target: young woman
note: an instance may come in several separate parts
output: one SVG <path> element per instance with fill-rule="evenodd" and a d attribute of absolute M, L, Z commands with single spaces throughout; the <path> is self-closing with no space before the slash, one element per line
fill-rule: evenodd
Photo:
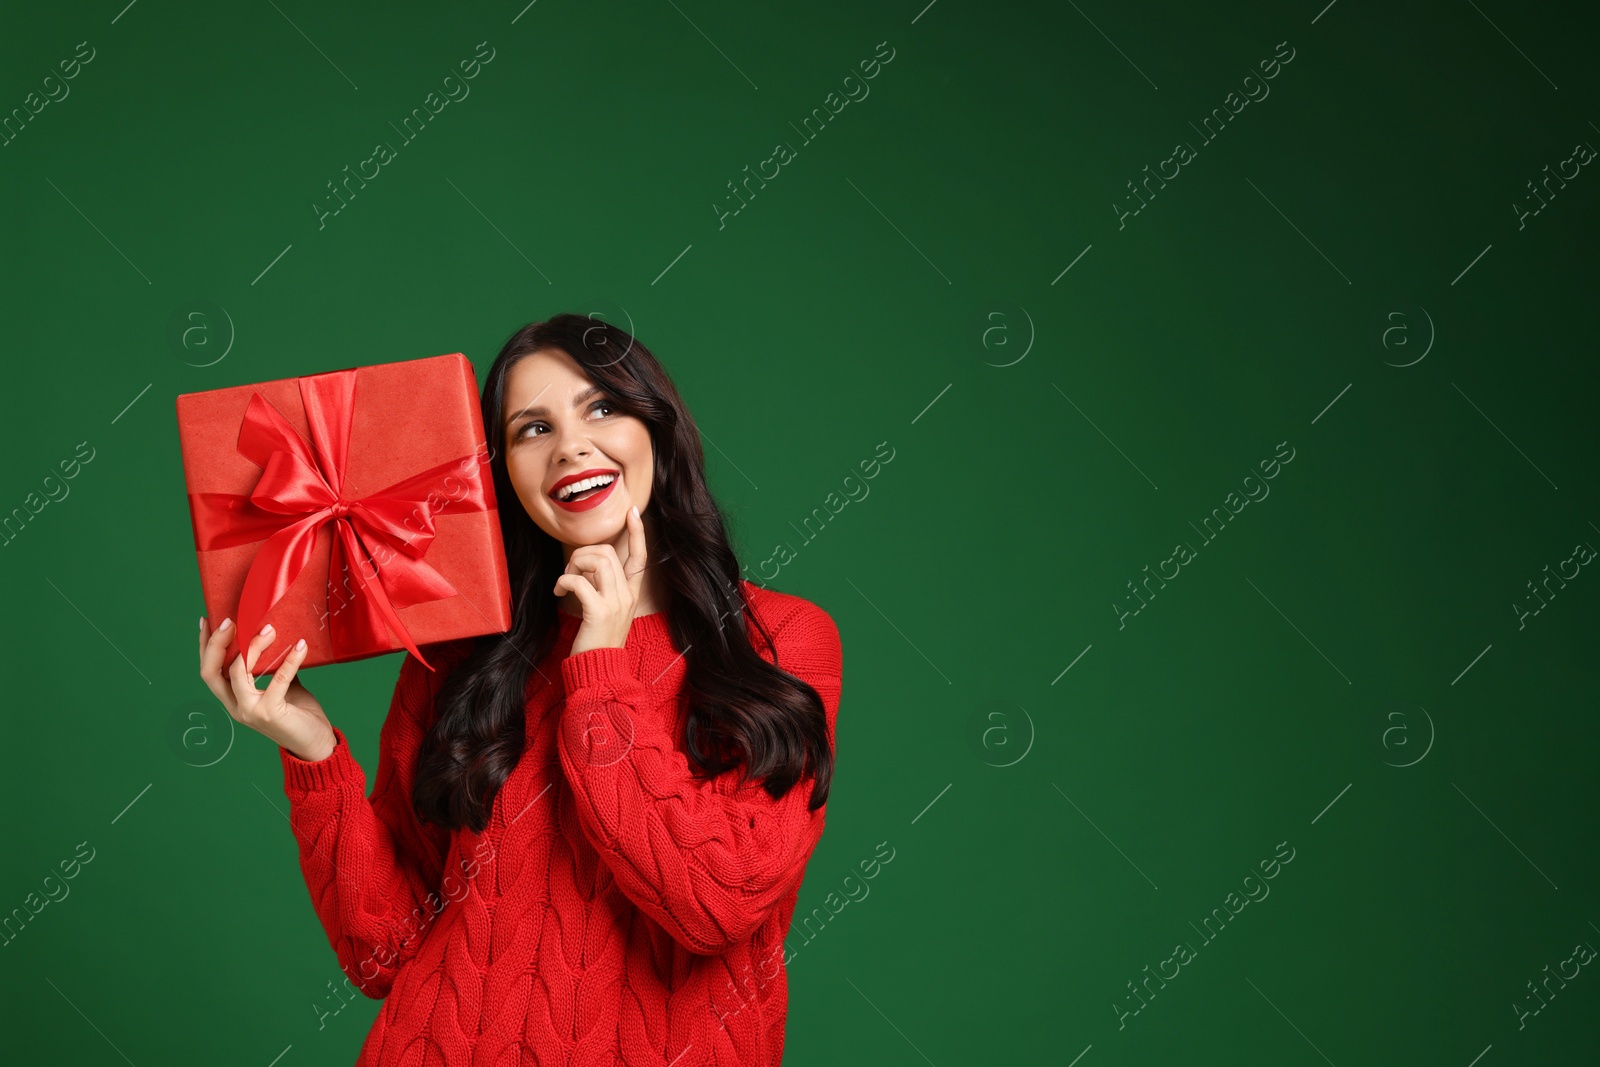
<path fill-rule="evenodd" d="M 373 795 L 341 732 L 295 676 L 304 648 L 294 646 L 265 689 L 257 691 L 252 667 L 277 635 L 265 630 L 223 669 L 231 622 L 200 631 L 200 675 L 234 718 L 278 743 L 301 865 L 315 910 L 352 986 L 383 1003 L 357 1065 L 779 1065 L 783 1049 L 787 989 L 783 945 L 807 862 L 824 827 L 843 659 L 836 624 L 814 603 L 745 582 L 705 478 L 698 429 L 656 357 L 624 331 L 591 317 L 563 314 L 516 331 L 499 353 L 483 390 L 482 409 L 511 582 L 513 622 L 510 632 L 428 646 L 432 672 L 407 653 L 381 734 Z"/>

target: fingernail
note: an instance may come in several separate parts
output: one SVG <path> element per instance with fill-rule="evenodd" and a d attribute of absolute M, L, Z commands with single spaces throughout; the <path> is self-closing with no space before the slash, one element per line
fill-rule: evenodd
<path fill-rule="evenodd" d="M 273 631 L 273 626 L 269 623 L 264 626 L 260 632 L 261 635 L 265 635 Z"/>
<path fill-rule="evenodd" d="M 231 616 L 230 618 L 226 618 L 219 624 L 218 629 L 220 631 L 229 628 L 232 624 Z"/>
<path fill-rule="evenodd" d="M 205 625 L 205 619 L 202 615 L 199 619 L 199 629 L 203 630 Z"/>
<path fill-rule="evenodd" d="M 301 638 L 296 642 L 295 649 L 297 651 L 303 650 L 306 646 L 305 638 Z"/>

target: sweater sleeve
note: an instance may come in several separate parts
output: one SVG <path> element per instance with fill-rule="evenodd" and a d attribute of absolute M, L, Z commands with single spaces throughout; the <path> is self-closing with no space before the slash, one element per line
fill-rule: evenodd
<path fill-rule="evenodd" d="M 739 787 L 737 767 L 708 781 L 693 776 L 690 763 L 668 732 L 675 725 L 678 693 L 650 685 L 636 677 L 628 649 L 603 646 L 568 656 L 561 664 L 566 697 L 558 732 L 559 759 L 574 793 L 581 828 L 607 864 L 623 893 L 683 946 L 699 954 L 719 954 L 750 938 L 800 878 L 823 829 L 826 806 L 808 812 L 814 781 L 808 776 L 776 801 L 755 781 Z M 802 600 L 772 631 L 778 667 L 812 685 L 823 702 L 831 751 L 842 676 L 842 649 L 836 624 L 821 608 Z M 760 655 L 772 662 L 771 652 L 761 642 Z"/>
<path fill-rule="evenodd" d="M 418 952 L 424 931 L 442 906 L 438 893 L 441 869 L 451 839 L 448 829 L 419 822 L 412 809 L 411 798 L 417 754 L 431 720 L 439 672 L 431 672 L 408 652 L 400 669 L 388 716 L 381 727 L 375 788 L 370 799 L 365 796 L 366 780 L 341 730 L 334 726 L 335 750 L 321 761 L 305 761 L 279 747 L 292 826 L 298 845 L 300 865 L 318 917 L 345 973 L 373 1000 L 388 995 L 399 969 Z"/>

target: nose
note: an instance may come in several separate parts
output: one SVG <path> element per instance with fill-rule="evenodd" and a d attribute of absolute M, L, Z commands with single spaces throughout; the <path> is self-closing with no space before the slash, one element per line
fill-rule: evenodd
<path fill-rule="evenodd" d="M 557 436 L 553 453 L 553 460 L 556 464 L 569 463 L 574 464 L 589 457 L 592 452 L 592 445 L 585 430 L 581 425 L 565 424 L 553 431 Z"/>

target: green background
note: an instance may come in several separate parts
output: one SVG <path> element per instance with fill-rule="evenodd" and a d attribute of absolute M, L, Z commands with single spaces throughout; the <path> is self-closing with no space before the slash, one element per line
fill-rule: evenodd
<path fill-rule="evenodd" d="M 0 36 L 0 111 L 10 112 L 85 40 L 96 56 L 0 153 L 6 389 L 1 510 L 20 508 L 82 441 L 95 456 L 3 549 L 8 834 L 0 913 L 11 913 L 85 840 L 95 857 L 0 953 L 4 1058 L 30 1063 L 349 1064 L 379 1005 L 362 999 L 319 1026 L 313 1006 L 339 976 L 297 867 L 275 747 L 223 715 L 195 674 L 200 597 L 172 403 L 179 393 L 462 350 L 483 373 L 513 329 L 561 310 L 600 311 L 650 345 L 676 379 L 707 441 L 708 471 L 752 572 L 783 542 L 795 551 L 770 584 L 823 605 L 843 631 L 846 669 L 829 829 L 810 865 L 797 916 L 810 911 L 886 841 L 895 858 L 810 941 L 793 931 L 787 1063 L 1547 1064 L 1591 1061 L 1600 1045 L 1600 980 L 1588 966 L 1536 1016 L 1527 984 L 1600 937 L 1595 789 L 1598 578 L 1586 567 L 1536 616 L 1528 585 L 1599 537 L 1594 438 L 1594 242 L 1600 179 L 1589 166 L 1518 228 L 1527 183 L 1599 138 L 1592 9 L 1473 0 L 1400 8 L 1351 0 L 1207 5 L 595 3 L 227 6 L 113 1 L 18 8 Z M 483 40 L 496 52 L 469 87 L 321 230 L 312 206 Z M 307 673 L 369 772 L 400 657 L 388 656 Z M 1191 130 L 1282 42 L 1295 57 L 1210 145 Z M 883 41 L 895 56 L 810 144 L 792 129 Z M 1295 857 L 1209 945 L 1193 929 L 1283 842 Z M 1285 441 L 1295 459 L 1208 544 L 1193 529 Z M 1114 206 L 1183 139 L 1198 156 L 1121 228 Z M 797 156 L 720 229 L 715 205 L 782 140 Z M 802 525 L 884 441 L 895 458 L 823 527 Z M 1197 554 L 1135 617 L 1129 584 L 1182 541 Z M 1184 940 L 1197 954 L 1136 1016 L 1129 986 Z M 208 708 L 210 757 L 174 738 Z M 169 330 L 198 301 L 213 307 L 185 346 Z"/>

